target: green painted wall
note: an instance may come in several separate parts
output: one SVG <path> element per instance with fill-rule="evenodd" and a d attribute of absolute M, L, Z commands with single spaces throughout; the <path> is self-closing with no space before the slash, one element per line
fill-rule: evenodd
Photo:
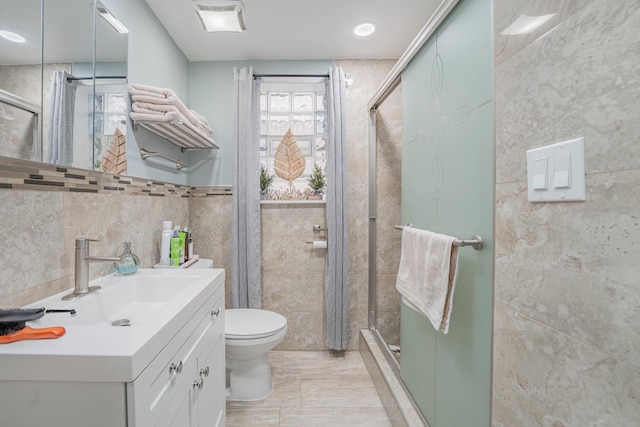
<path fill-rule="evenodd" d="M 485 239 L 485 248 L 479 252 L 469 247 L 459 249 L 458 279 L 455 291 L 449 333 L 445 335 L 434 330 L 429 321 L 403 305 L 401 313 L 401 376 L 431 427 L 490 426 L 492 329 L 494 167 L 492 77 L 492 25 L 490 0 L 461 0 L 405 71 L 402 78 L 403 120 L 402 220 L 421 228 L 466 239 L 477 233 Z"/>
<path fill-rule="evenodd" d="M 144 0 L 103 0 L 108 9 L 117 16 L 129 30 L 128 39 L 128 82 L 168 88 L 172 89 L 188 107 L 189 103 L 189 62 L 182 52 L 177 46 Z M 140 158 L 139 149 L 144 148 L 150 151 L 156 151 L 183 162 L 188 162 L 188 155 L 181 152 L 180 148 L 157 135 L 142 128 L 133 133 L 130 123 L 127 131 L 128 159 L 128 175 L 181 184 L 188 184 L 188 173 L 177 171 L 170 163 L 145 161 Z"/>

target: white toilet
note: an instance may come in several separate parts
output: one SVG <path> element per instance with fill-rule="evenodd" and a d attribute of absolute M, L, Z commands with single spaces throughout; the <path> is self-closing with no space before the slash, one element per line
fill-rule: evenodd
<path fill-rule="evenodd" d="M 225 331 L 226 363 L 228 386 L 227 400 L 258 400 L 266 397 L 272 392 L 271 370 L 267 355 L 268 351 L 272 349 L 282 341 L 287 331 L 287 321 L 285 317 L 272 311 L 253 309 L 226 309 L 225 314 Z"/>

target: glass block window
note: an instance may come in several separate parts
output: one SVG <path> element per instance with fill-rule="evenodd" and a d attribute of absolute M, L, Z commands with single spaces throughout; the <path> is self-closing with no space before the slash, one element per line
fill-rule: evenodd
<path fill-rule="evenodd" d="M 95 110 L 89 114 L 89 126 L 88 124 L 89 136 L 93 136 L 93 153 L 89 153 L 91 157 L 90 161 L 95 169 L 100 170 L 102 154 L 108 145 L 114 134 L 117 128 L 121 134 L 126 135 L 126 87 L 117 87 L 119 93 L 107 92 L 92 94 L 89 95 L 89 111 Z M 111 91 L 115 90 L 116 86 L 109 86 Z"/>
<path fill-rule="evenodd" d="M 327 115 L 324 91 L 316 90 L 284 90 L 279 87 L 272 90 L 262 90 L 260 97 L 261 116 L 260 129 L 260 163 L 276 178 L 270 188 L 272 192 L 285 193 L 289 188 L 289 182 L 277 176 L 274 171 L 274 156 L 279 145 L 288 129 L 292 131 L 298 145 L 305 157 L 306 165 L 303 175 L 296 179 L 293 184 L 294 189 L 301 193 L 309 189 L 308 181 L 316 163 L 326 175 L 326 168 L 327 151 L 326 146 L 328 130 L 326 120 Z"/>

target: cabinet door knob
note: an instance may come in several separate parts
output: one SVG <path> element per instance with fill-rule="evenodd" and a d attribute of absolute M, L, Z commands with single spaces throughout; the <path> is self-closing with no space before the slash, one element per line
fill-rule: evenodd
<path fill-rule="evenodd" d="M 195 389 L 202 390 L 203 386 L 203 379 L 201 378 L 198 380 L 194 380 L 193 384 L 193 388 Z"/>
<path fill-rule="evenodd" d="M 216 309 L 211 311 L 211 317 L 214 319 L 218 318 L 218 317 L 220 313 L 220 308 L 218 308 Z"/>
<path fill-rule="evenodd" d="M 200 376 L 208 377 L 209 375 L 210 370 L 209 366 L 206 367 L 200 370 Z"/>
<path fill-rule="evenodd" d="M 180 360 L 177 364 L 173 363 L 172 362 L 169 368 L 170 374 L 179 374 L 182 372 L 183 366 L 183 362 L 181 361 Z"/>

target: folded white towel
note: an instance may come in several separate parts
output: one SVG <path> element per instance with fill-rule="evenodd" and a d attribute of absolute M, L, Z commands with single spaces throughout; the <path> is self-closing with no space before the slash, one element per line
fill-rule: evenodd
<path fill-rule="evenodd" d="M 141 111 L 132 111 L 130 114 L 131 119 L 135 121 L 148 121 L 169 122 L 177 120 L 183 120 L 183 118 L 177 111 L 162 113 L 157 112 Z"/>
<path fill-rule="evenodd" d="M 403 228 L 401 254 L 396 287 L 409 307 L 428 318 L 436 330 L 447 333 L 449 327 L 457 270 L 458 247 L 453 246 L 454 237 L 440 234 L 407 226 Z"/>
<path fill-rule="evenodd" d="M 187 108 L 177 95 L 170 89 L 137 84 L 131 84 L 129 90 L 132 101 L 160 105 L 172 105 L 176 107 L 182 116 L 183 116 L 195 126 L 199 126 L 201 120 Z"/>
<path fill-rule="evenodd" d="M 142 110 L 146 110 L 160 112 L 164 113 L 165 112 L 173 111 L 177 111 L 177 107 L 173 105 L 169 104 L 160 104 L 144 102 L 134 101 L 132 103 L 132 109 L 135 111 Z"/>
<path fill-rule="evenodd" d="M 166 98 L 176 94 L 170 89 L 157 87 L 148 85 L 138 84 L 130 84 L 130 92 L 148 92 L 147 95 Z"/>

